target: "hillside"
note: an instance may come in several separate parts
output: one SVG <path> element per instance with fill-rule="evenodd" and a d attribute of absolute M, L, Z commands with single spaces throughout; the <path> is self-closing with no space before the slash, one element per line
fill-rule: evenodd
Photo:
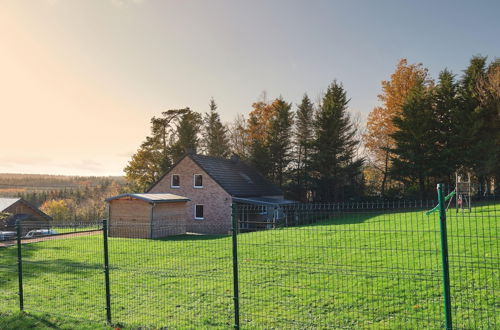
<path fill-rule="evenodd" d="M 16 195 L 19 193 L 46 191 L 64 189 L 76 189 L 93 187 L 114 182 L 120 185 L 125 183 L 124 177 L 114 176 L 101 177 L 95 176 L 72 176 L 56 175 L 34 174 L 24 174 L 0 173 L 0 196 L 12 195 Z"/>

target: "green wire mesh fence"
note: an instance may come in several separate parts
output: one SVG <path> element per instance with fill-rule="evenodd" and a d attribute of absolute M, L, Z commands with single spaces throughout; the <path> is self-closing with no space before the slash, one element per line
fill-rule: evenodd
<path fill-rule="evenodd" d="M 500 236 L 500 204 L 490 203 L 474 204 L 471 211 L 466 210 L 457 212 L 453 209 L 448 210 L 447 214 L 448 234 L 448 241 L 453 323 L 455 329 L 494 329 L 500 327 L 500 260 L 499 256 L 500 248 L 499 240 Z"/>
<path fill-rule="evenodd" d="M 371 204 L 357 205 L 328 204 L 278 206 L 238 206 L 241 231 L 238 241 L 241 323 L 243 328 L 422 328 L 440 327 L 442 320 L 441 272 L 439 223 L 435 217 L 427 217 L 421 212 L 388 209 L 382 205 L 378 208 Z"/>
<path fill-rule="evenodd" d="M 212 234 L 192 233 L 182 221 L 185 213 L 165 214 L 153 220 L 125 214 L 121 215 L 119 221 L 57 225 L 51 224 L 21 223 L 20 251 L 14 236 L 0 241 L 0 314 L 19 310 L 19 274 L 22 278 L 24 310 L 87 320 L 108 321 L 115 326 L 182 329 L 199 328 L 287 329 L 292 328 L 347 328 L 400 329 L 441 328 L 445 326 L 440 213 L 424 214 L 437 204 L 431 201 L 301 204 L 266 203 L 233 205 L 233 229 L 231 233 Z M 474 204 L 471 211 L 450 209 L 446 212 L 451 313 L 455 329 L 499 328 L 499 233 L 500 204 L 491 201 Z M 22 275 L 18 268 L 18 250 L 22 257 Z"/>

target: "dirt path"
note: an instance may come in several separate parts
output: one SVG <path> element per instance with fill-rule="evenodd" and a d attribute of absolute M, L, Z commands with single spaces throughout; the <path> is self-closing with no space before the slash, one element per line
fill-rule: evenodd
<path fill-rule="evenodd" d="M 76 233 L 61 234 L 50 236 L 41 237 L 30 239 L 22 239 L 21 242 L 22 244 L 26 244 L 39 242 L 57 239 L 69 238 L 83 236 L 98 235 L 96 234 L 102 233 L 102 230 L 93 230 L 91 231 L 78 232 Z M 0 241 L 0 247 L 6 247 L 11 246 L 17 244 L 17 240 L 10 240 L 8 241 Z"/>

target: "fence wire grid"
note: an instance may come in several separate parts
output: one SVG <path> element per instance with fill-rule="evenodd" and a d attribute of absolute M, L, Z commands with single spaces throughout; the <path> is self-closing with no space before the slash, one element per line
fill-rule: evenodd
<path fill-rule="evenodd" d="M 184 329 L 212 328 L 273 329 L 336 328 L 401 329 L 442 328 L 446 326 L 443 268 L 442 234 L 439 211 L 426 216 L 425 211 L 434 208 L 436 201 L 408 201 L 399 203 L 385 202 L 270 205 L 233 204 L 233 231 L 221 235 L 184 234 L 186 227 L 182 220 L 165 217 L 150 223 L 145 219 L 123 216 L 119 221 L 71 224 L 53 224 L 19 223 L 21 238 L 0 241 L 0 314 L 18 311 L 21 297 L 24 311 L 104 322 L 108 320 L 114 326 Z M 472 210 L 457 211 L 451 207 L 446 213 L 449 283 L 452 329 L 491 329 L 499 327 L 499 233 L 500 203 L 490 202 L 474 202 Z M 26 237 L 32 230 L 53 230 L 49 235 Z M 19 278 L 22 278 L 22 298 L 19 293 Z"/>

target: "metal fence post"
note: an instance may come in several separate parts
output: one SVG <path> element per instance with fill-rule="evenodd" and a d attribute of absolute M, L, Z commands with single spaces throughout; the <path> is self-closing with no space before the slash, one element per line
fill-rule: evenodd
<path fill-rule="evenodd" d="M 232 207 L 232 246 L 233 268 L 233 290 L 234 312 L 234 329 L 240 329 L 239 311 L 239 292 L 238 271 L 237 236 L 238 228 L 238 224 L 236 210 L 237 212 L 236 206 L 233 202 Z"/>
<path fill-rule="evenodd" d="M 439 209 L 440 219 L 441 248 L 442 260 L 442 270 L 443 280 L 444 300 L 445 324 L 446 329 L 452 329 L 452 322 L 451 301 L 450 288 L 449 269 L 448 246 L 447 237 L 446 214 L 446 208 L 443 189 L 443 184 L 438 184 L 437 188 L 438 192 Z"/>
<path fill-rule="evenodd" d="M 22 250 L 21 237 L 22 233 L 21 222 L 22 221 L 18 220 L 16 221 L 17 241 L 17 254 L 18 276 L 18 284 L 19 292 L 18 290 L 19 298 L 19 302 L 20 312 L 24 311 L 24 305 L 23 284 L 23 279 L 22 258 Z"/>
<path fill-rule="evenodd" d="M 109 264 L 108 241 L 108 220 L 104 218 L 103 223 L 103 231 L 104 253 L 104 265 L 105 283 L 106 305 L 106 320 L 110 325 L 112 321 L 111 316 L 111 296 L 110 292 L 109 269 Z"/>

